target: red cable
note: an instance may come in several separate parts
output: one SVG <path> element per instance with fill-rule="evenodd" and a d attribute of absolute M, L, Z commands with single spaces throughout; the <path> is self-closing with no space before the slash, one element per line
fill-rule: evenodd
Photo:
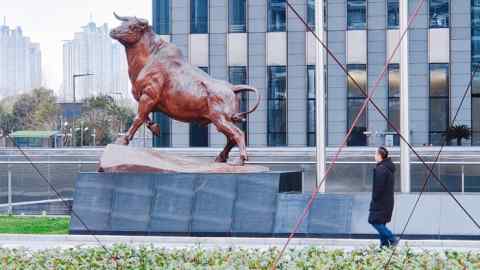
<path fill-rule="evenodd" d="M 388 59 L 382 71 L 374 83 L 374 85 L 371 92 L 363 103 L 353 122 L 336 153 L 330 165 L 319 183 L 313 191 L 311 196 L 303 212 L 303 213 L 297 221 L 285 244 L 274 262 L 271 269 L 275 270 L 278 263 L 285 251 L 288 245 L 300 227 L 312 206 L 319 192 L 320 188 L 329 174 L 331 170 L 335 165 L 338 159 L 340 154 L 345 147 L 353 130 L 365 109 L 378 88 L 379 84 L 384 77 L 388 69 L 388 65 L 393 58 L 408 30 L 411 24 L 418 14 L 425 1 L 426 0 L 421 0 L 417 6 L 413 14 L 408 21 L 407 28 L 402 34 L 390 57 Z M 288 1 L 285 2 L 288 6 L 295 14 L 309 29 L 319 41 L 336 63 L 346 72 L 347 76 L 351 78 L 347 70 L 334 55 L 330 50 L 320 39 L 316 33 L 312 31 L 312 30 L 304 20 L 292 6 Z"/>

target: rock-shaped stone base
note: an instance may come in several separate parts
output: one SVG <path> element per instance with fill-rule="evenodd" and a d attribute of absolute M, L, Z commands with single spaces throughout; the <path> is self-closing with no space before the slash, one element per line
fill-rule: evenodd
<path fill-rule="evenodd" d="M 219 163 L 212 161 L 206 161 L 198 159 L 172 155 L 159 152 L 152 149 L 142 148 L 137 148 L 114 144 L 110 144 L 105 149 L 100 161 L 99 168 L 99 172 L 169 172 L 192 173 L 242 173 L 263 172 L 270 171 L 267 167 L 251 165 L 237 166 L 224 163 Z"/>

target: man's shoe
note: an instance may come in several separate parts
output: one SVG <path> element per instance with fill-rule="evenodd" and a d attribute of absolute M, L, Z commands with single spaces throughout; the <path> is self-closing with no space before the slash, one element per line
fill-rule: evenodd
<path fill-rule="evenodd" d="M 390 241 L 390 246 L 393 247 L 394 247 L 398 246 L 400 239 L 399 241 L 399 237 L 398 239 L 396 236 L 394 241 Z"/>

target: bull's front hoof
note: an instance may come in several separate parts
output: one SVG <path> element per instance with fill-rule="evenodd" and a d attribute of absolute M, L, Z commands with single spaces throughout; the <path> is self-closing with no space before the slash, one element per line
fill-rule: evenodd
<path fill-rule="evenodd" d="M 160 137 L 160 126 L 158 124 L 154 124 L 149 127 L 149 128 L 154 135 L 158 137 L 159 135 Z"/>
<path fill-rule="evenodd" d="M 223 157 L 225 156 L 220 155 L 216 157 L 215 162 L 219 163 L 223 163 L 227 162 L 227 158 Z"/>
<path fill-rule="evenodd" d="M 237 166 L 244 166 L 245 160 L 241 158 L 236 158 L 231 162 L 229 162 L 230 165 Z"/>
<path fill-rule="evenodd" d="M 119 137 L 115 142 L 115 144 L 123 145 L 127 145 L 129 144 L 129 140 L 125 137 L 121 136 L 123 137 Z"/>

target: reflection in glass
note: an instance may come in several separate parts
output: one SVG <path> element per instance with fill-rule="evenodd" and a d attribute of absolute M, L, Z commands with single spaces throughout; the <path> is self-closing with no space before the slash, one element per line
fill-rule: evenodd
<path fill-rule="evenodd" d="M 307 22 L 310 27 L 314 28 L 315 26 L 315 0 L 307 0 Z"/>
<path fill-rule="evenodd" d="M 389 0 L 387 1 L 388 19 L 388 29 L 397 29 L 399 26 L 399 0 Z"/>
<path fill-rule="evenodd" d="M 154 21 L 153 25 L 155 29 L 153 30 L 158 34 L 163 35 L 167 35 L 171 33 L 170 26 L 170 12 L 171 0 L 155 0 L 154 2 L 153 0 L 154 17 Z"/>
<path fill-rule="evenodd" d="M 285 0 L 268 0 L 268 32 L 282 32 L 286 31 L 286 7 Z"/>
<path fill-rule="evenodd" d="M 396 127 L 400 127 L 400 77 L 399 64 L 390 64 L 388 67 L 388 117 L 389 121 L 393 123 Z M 396 133 L 394 136 L 394 145 L 397 146 L 399 145 L 400 139 Z M 395 131 L 388 125 L 388 130 L 391 132 Z"/>
<path fill-rule="evenodd" d="M 472 61 L 471 69 L 473 76 L 472 80 L 471 95 L 471 122 L 472 132 L 471 141 L 472 145 L 480 145 L 480 0 L 472 0 L 471 3 L 472 6 L 471 13 L 471 63 Z"/>
<path fill-rule="evenodd" d="M 449 26 L 449 0 L 430 0 L 429 9 L 430 7 L 430 28 L 448 28 Z"/>
<path fill-rule="evenodd" d="M 449 108 L 449 69 L 448 64 L 430 64 L 430 123 L 429 130 L 430 144 L 437 145 L 442 145 L 445 139 L 444 136 L 449 124 L 449 117 L 450 113 Z"/>
<path fill-rule="evenodd" d="M 246 32 L 246 0 L 229 0 L 229 32 Z"/>
<path fill-rule="evenodd" d="M 445 191 L 435 178 L 429 172 L 423 164 L 412 164 L 411 167 L 411 192 L 420 192 L 428 176 L 430 175 L 428 182 L 425 189 L 426 192 L 443 192 Z M 447 187 L 449 191 L 454 192 L 462 192 L 462 169 L 460 165 L 440 165 L 438 164 L 433 167 L 433 172 L 439 177 L 443 184 Z"/>
<path fill-rule="evenodd" d="M 208 33 L 208 0 L 191 0 L 190 4 L 191 14 L 191 33 Z"/>
<path fill-rule="evenodd" d="M 476 165 L 464 165 L 464 192 L 480 192 L 480 166 Z"/>
<path fill-rule="evenodd" d="M 247 84 L 247 74 L 246 67 L 244 66 L 238 66 L 234 67 L 230 67 L 229 70 L 229 82 L 235 85 L 243 84 Z M 240 111 L 243 112 L 248 111 L 249 106 L 248 105 L 248 93 L 243 91 L 240 95 Z M 246 120 L 246 121 L 237 124 L 245 134 L 245 139 L 247 146 L 248 144 L 248 114 Z"/>
<path fill-rule="evenodd" d="M 315 146 L 316 144 L 316 103 L 315 94 L 316 96 L 315 89 L 315 66 L 309 65 L 307 68 L 307 146 Z"/>
<path fill-rule="evenodd" d="M 347 26 L 349 30 L 361 30 L 366 29 L 366 0 L 347 0 Z"/>
<path fill-rule="evenodd" d="M 348 72 L 353 78 L 353 80 L 348 77 L 347 86 L 347 131 L 352 125 L 358 113 L 359 113 L 365 99 L 365 96 L 359 88 L 359 85 L 363 91 L 367 91 L 367 82 L 366 65 L 360 64 L 347 65 Z M 367 138 L 365 133 L 367 130 L 367 125 L 366 110 L 364 110 L 352 131 L 351 135 L 348 140 L 348 146 L 367 146 Z M 353 83 L 356 82 L 357 84 Z"/>
<path fill-rule="evenodd" d="M 287 146 L 287 113 L 286 78 L 287 72 L 285 66 L 268 66 L 268 97 L 267 108 L 268 106 L 267 142 L 268 146 Z"/>

